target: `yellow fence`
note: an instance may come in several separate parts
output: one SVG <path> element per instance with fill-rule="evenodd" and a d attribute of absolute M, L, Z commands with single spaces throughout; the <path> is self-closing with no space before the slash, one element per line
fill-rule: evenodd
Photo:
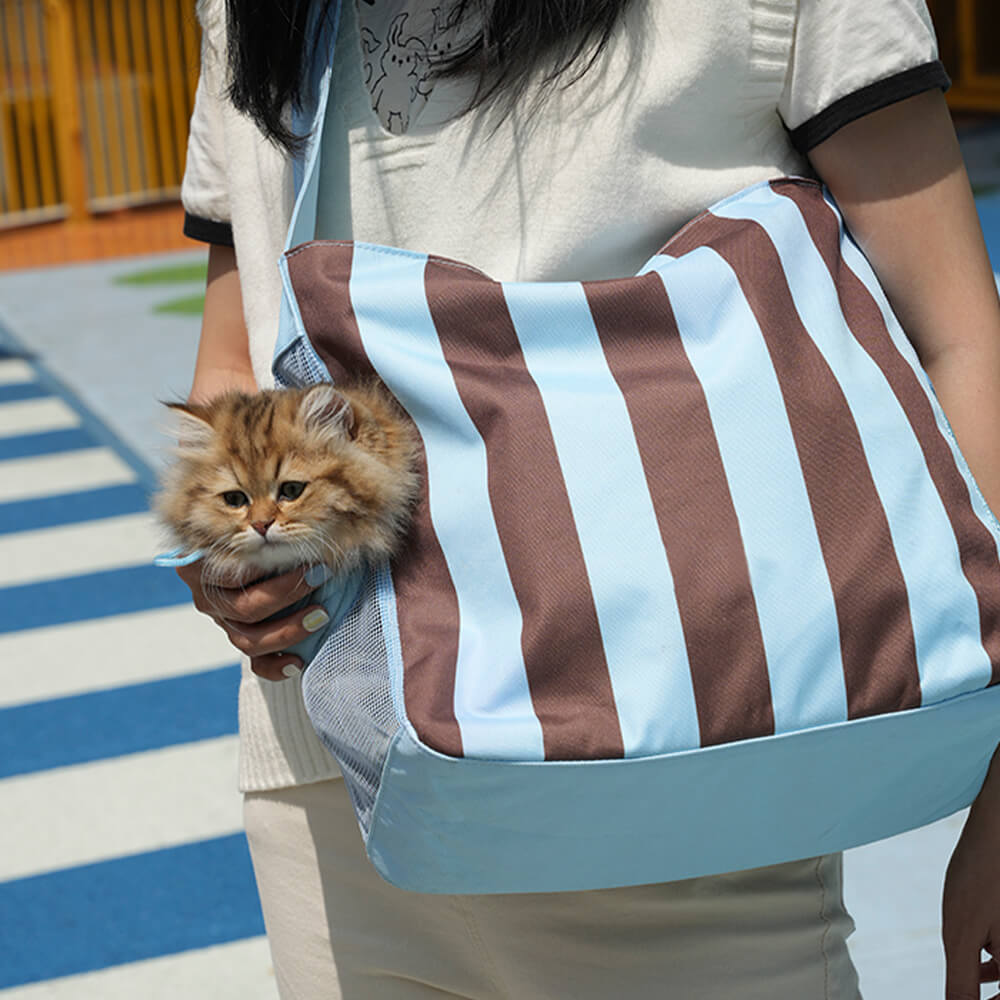
<path fill-rule="evenodd" d="M 108 210 L 176 198 L 182 175 L 187 128 L 197 80 L 199 39 L 193 0 L 0 0 L 0 228 L 67 217 L 78 218 Z"/>

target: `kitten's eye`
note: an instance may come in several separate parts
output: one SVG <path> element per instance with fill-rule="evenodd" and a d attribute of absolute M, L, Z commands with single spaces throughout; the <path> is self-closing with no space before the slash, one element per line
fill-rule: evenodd
<path fill-rule="evenodd" d="M 246 494 L 241 491 L 227 491 L 222 494 L 222 498 L 228 506 L 236 508 L 248 505 L 249 500 Z"/>
<path fill-rule="evenodd" d="M 278 491 L 278 500 L 294 500 L 299 498 L 303 492 L 307 484 L 306 482 L 290 481 L 281 484 Z"/>

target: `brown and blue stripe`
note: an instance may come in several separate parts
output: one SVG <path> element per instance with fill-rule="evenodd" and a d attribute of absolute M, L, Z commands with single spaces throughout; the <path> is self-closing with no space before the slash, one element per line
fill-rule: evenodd
<path fill-rule="evenodd" d="M 583 286 L 607 360 L 628 409 L 663 543 L 675 582 L 676 596 L 692 679 L 702 746 L 773 733 L 774 719 L 764 646 L 746 556 L 706 398 L 681 341 L 669 298 L 660 277 L 653 272 L 640 278 L 589 283 Z M 726 614 L 720 616 L 720 594 Z"/>
<path fill-rule="evenodd" d="M 995 539 L 973 510 L 969 490 L 937 421 L 929 399 L 914 370 L 896 347 L 877 302 L 860 277 L 846 264 L 840 252 L 840 221 L 818 189 L 788 182 L 774 182 L 771 190 L 791 200 L 798 208 L 835 285 L 845 319 L 855 338 L 883 373 L 908 418 L 925 457 L 927 469 L 939 493 L 956 538 L 962 569 L 976 596 L 980 612 L 981 639 L 992 666 L 992 684 L 1000 683 L 1000 578 Z"/>
<path fill-rule="evenodd" d="M 412 718 L 419 721 L 421 736 L 430 747 L 452 756 L 462 756 L 462 737 L 454 706 L 460 620 L 456 591 L 431 518 L 427 497 L 427 455 L 422 448 L 420 459 L 424 490 L 414 515 L 408 547 L 393 564 L 393 579 L 397 599 L 396 606 L 404 668 L 404 698 Z M 314 347 L 335 380 L 369 376 L 375 373 L 363 344 L 350 294 L 353 249 L 350 244 L 316 243 L 288 257 L 288 268 L 297 295 L 304 326 Z"/>
<path fill-rule="evenodd" d="M 709 246 L 733 270 L 764 338 L 782 392 L 836 606 L 849 717 L 855 718 L 919 705 L 921 696 L 915 644 L 905 581 L 894 548 L 886 514 L 867 463 L 857 426 L 841 387 L 798 314 L 779 256 L 766 231 L 757 222 L 708 216 L 668 245 L 671 253 L 679 256 L 700 246 Z M 843 471 L 837 476 L 828 475 L 831 467 Z"/>
<path fill-rule="evenodd" d="M 489 498 L 507 566 L 523 619 L 521 643 L 531 700 L 541 725 L 546 759 L 620 757 L 625 752 L 596 610 L 566 488 L 541 395 L 526 366 L 523 352 L 505 303 L 502 286 L 474 272 L 431 258 L 425 273 L 428 306 L 461 399 L 486 448 Z"/>

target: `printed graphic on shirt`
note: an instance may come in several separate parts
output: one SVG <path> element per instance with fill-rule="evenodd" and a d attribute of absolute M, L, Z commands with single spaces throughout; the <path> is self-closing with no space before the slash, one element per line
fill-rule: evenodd
<path fill-rule="evenodd" d="M 386 130 L 394 134 L 404 134 L 420 114 L 433 88 L 432 71 L 435 62 L 450 51 L 457 43 L 458 25 L 452 4 L 444 3 L 432 7 L 417 0 L 360 0 L 358 11 L 365 83 L 371 95 L 373 110 Z"/>

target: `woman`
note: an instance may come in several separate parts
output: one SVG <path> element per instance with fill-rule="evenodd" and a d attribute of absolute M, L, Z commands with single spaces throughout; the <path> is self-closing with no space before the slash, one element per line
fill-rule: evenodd
<path fill-rule="evenodd" d="M 498 279 L 586 279 L 632 274 L 682 224 L 712 202 L 758 180 L 813 171 L 828 184 L 915 344 L 988 500 L 1000 510 L 1000 461 L 993 432 L 1000 423 L 1000 306 L 941 88 L 945 84 L 923 0 L 727 0 L 709 5 L 673 0 L 436 5 L 398 0 L 344 2 L 330 102 L 323 128 L 317 237 L 351 238 L 433 252 L 472 263 Z M 303 713 L 297 658 L 283 652 L 305 636 L 317 607 L 265 622 L 314 588 L 298 571 L 228 594 L 224 611 L 208 606 L 196 566 L 181 570 L 198 607 L 211 613 L 250 662 L 241 687 L 241 774 L 247 825 L 279 986 L 285 997 L 714 997 L 724 982 L 755 998 L 855 997 L 858 984 L 845 947 L 851 924 L 840 899 L 840 858 L 829 857 L 683 883 L 560 895 L 431 898 L 403 893 L 380 882 L 365 861 L 343 784 Z M 253 10 L 241 0 L 207 0 L 202 9 L 203 61 L 183 191 L 188 234 L 210 242 L 208 289 L 192 398 L 269 384 L 280 291 L 276 267 L 292 206 L 287 104 L 303 96 L 308 3 L 273 0 Z M 980 970 L 979 948 L 1000 939 L 1000 776 L 990 773 L 948 870 L 944 917 L 949 1000 L 978 997 L 980 979 L 997 980 L 995 962 Z"/>

